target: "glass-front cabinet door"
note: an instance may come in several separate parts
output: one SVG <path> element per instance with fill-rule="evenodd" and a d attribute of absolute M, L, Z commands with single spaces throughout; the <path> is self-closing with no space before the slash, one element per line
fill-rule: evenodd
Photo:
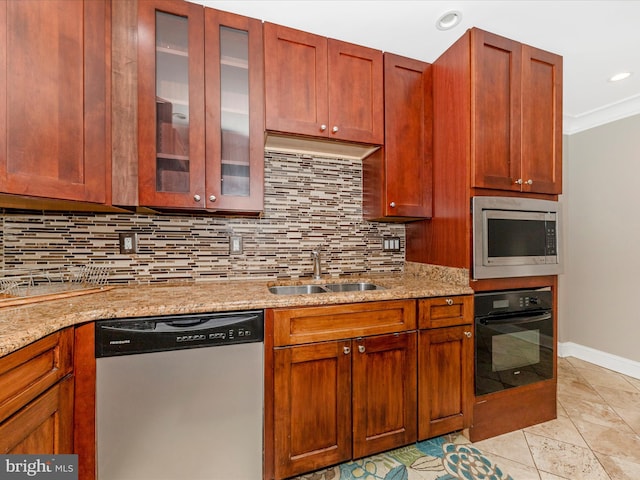
<path fill-rule="evenodd" d="M 262 25 L 259 20 L 210 9 L 205 9 L 206 52 L 205 65 L 207 114 L 206 121 L 207 128 L 206 137 L 208 208 L 252 212 L 261 211 L 263 207 L 264 155 L 264 81 Z"/>
<path fill-rule="evenodd" d="M 188 2 L 159 0 L 139 2 L 138 23 L 138 48 L 139 56 L 138 79 L 138 108 L 139 204 L 143 206 L 173 208 L 204 208 L 205 189 L 204 185 L 205 167 L 204 134 L 204 27 L 202 7 Z"/>
<path fill-rule="evenodd" d="M 139 205 L 148 207 L 222 211 L 260 212 L 263 206 L 263 104 L 262 27 L 260 21 L 207 8 L 179 0 L 139 1 L 139 80 Z"/>

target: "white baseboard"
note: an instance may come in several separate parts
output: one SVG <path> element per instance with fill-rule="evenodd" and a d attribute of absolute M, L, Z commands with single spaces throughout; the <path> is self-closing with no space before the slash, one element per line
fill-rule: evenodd
<path fill-rule="evenodd" d="M 558 357 L 575 357 L 588 362 L 635 378 L 640 380 L 640 362 L 621 357 L 571 342 L 558 343 Z"/>

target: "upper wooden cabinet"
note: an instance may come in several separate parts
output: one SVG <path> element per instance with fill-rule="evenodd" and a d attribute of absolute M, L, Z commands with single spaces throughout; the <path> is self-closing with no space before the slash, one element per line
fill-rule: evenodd
<path fill-rule="evenodd" d="M 472 187 L 552 194 L 560 194 L 562 185 L 561 173 L 562 153 L 562 57 L 477 29 L 467 32 L 471 57 L 469 72 L 472 98 L 471 107 Z"/>
<path fill-rule="evenodd" d="M 264 23 L 265 54 L 266 129 L 272 131 L 347 141 L 374 144 L 383 144 L 383 57 L 380 51 L 335 40 L 274 24 Z"/>
<path fill-rule="evenodd" d="M 260 212 L 263 207 L 263 184 L 264 82 L 262 54 L 262 25 L 260 21 L 207 8 L 179 0 L 139 1 L 138 8 L 138 102 L 139 205 L 149 207 L 220 211 Z"/>
<path fill-rule="evenodd" d="M 109 111 L 107 104 L 107 90 L 110 64 L 107 43 L 110 33 L 110 2 L 51 0 L 29 1 L 8 0 L 0 2 L 0 77 L 0 192 L 19 195 L 101 203 L 107 202 L 107 146 Z"/>
<path fill-rule="evenodd" d="M 470 269 L 472 265 L 472 228 L 470 210 L 471 199 L 477 195 L 524 196 L 556 200 L 562 186 L 562 57 L 473 28 L 469 30 L 433 63 L 433 214 L 430 222 L 415 222 L 407 225 L 406 260 Z"/>
<path fill-rule="evenodd" d="M 385 133 L 384 147 L 363 160 L 363 209 L 364 217 L 369 220 L 406 222 L 431 217 L 432 213 L 432 128 L 433 120 L 432 97 L 432 73 L 430 64 L 392 54 L 384 53 Z"/>

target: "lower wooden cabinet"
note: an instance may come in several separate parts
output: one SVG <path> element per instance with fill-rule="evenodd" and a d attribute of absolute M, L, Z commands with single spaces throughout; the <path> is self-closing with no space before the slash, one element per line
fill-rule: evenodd
<path fill-rule="evenodd" d="M 473 389 L 473 295 L 461 295 L 457 296 L 427 298 L 418 300 L 419 355 L 418 367 L 418 439 L 423 440 L 471 426 L 474 396 Z"/>
<path fill-rule="evenodd" d="M 73 453 L 73 377 L 67 377 L 31 402 L 8 419 L 0 424 L 0 454 L 48 454 Z"/>
<path fill-rule="evenodd" d="M 69 328 L 50 335 L 0 359 L 0 454 L 42 454 L 73 453 L 73 401 L 74 381 L 72 376 L 73 362 L 73 329 Z"/>
<path fill-rule="evenodd" d="M 416 419 L 417 379 L 416 375 L 417 335 L 415 331 L 279 348 L 274 351 L 275 391 L 274 401 L 275 423 L 275 477 L 281 479 L 410 443 L 416 441 Z"/>

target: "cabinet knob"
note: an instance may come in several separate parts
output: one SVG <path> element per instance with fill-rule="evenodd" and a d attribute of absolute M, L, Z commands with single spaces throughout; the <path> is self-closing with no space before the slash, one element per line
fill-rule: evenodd
<path fill-rule="evenodd" d="M 520 185 L 522 185 L 523 181 L 520 177 L 519 179 L 518 179 L 513 183 Z"/>
<path fill-rule="evenodd" d="M 211 202 L 215 202 L 217 199 L 218 198 L 214 195 L 210 195 L 209 197 L 209 201 Z"/>
<path fill-rule="evenodd" d="M 359 345 L 358 347 L 358 351 L 361 353 L 365 353 L 366 349 L 365 345 Z"/>
<path fill-rule="evenodd" d="M 465 331 L 464 334 L 467 338 L 471 338 L 472 334 L 470 331 Z"/>
<path fill-rule="evenodd" d="M 530 179 L 526 181 L 526 184 L 531 185 L 533 184 L 533 180 L 531 179 Z"/>
<path fill-rule="evenodd" d="M 346 355 L 350 354 L 351 349 L 349 348 L 351 347 L 345 346 L 343 348 L 343 353 Z"/>
<path fill-rule="evenodd" d="M 338 126 L 333 126 L 332 131 L 333 133 L 337 133 L 339 130 Z"/>
<path fill-rule="evenodd" d="M 454 303 L 453 300 L 451 298 L 447 298 L 445 301 L 448 306 L 454 305 L 452 304 Z"/>
<path fill-rule="evenodd" d="M 389 205 L 391 208 L 395 208 L 396 207 L 396 203 L 392 201 Z"/>
<path fill-rule="evenodd" d="M 323 124 L 320 127 L 320 131 L 326 131 L 327 127 L 327 125 Z"/>
<path fill-rule="evenodd" d="M 195 194 L 194 197 L 193 196 L 195 202 L 200 202 L 201 198 L 202 197 L 198 194 Z"/>

